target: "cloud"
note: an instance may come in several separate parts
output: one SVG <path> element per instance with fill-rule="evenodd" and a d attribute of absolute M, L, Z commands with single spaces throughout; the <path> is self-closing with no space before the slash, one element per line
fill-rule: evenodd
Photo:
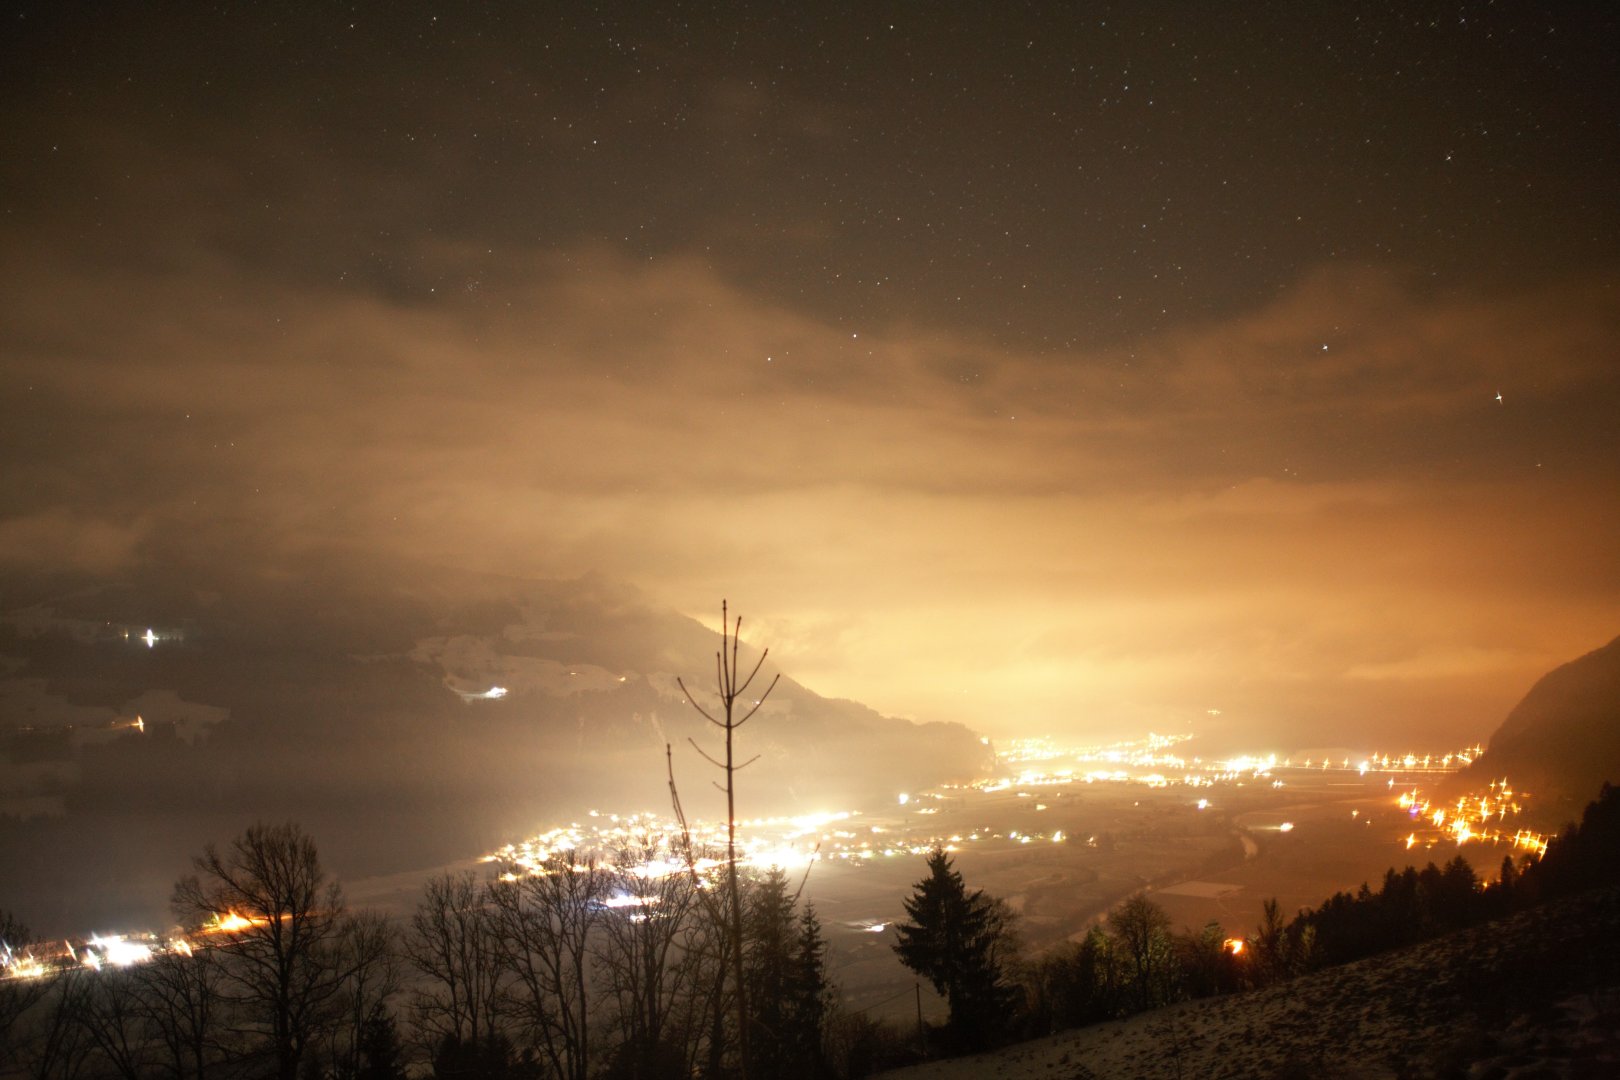
<path fill-rule="evenodd" d="M 96 575 L 113 574 L 133 564 L 138 546 L 145 534 L 145 523 L 141 521 L 110 521 L 56 506 L 40 512 L 0 518 L 0 565 L 10 570 L 82 573 Z"/>
<path fill-rule="evenodd" d="M 376 553 L 527 574 L 612 573 L 698 615 L 725 592 L 783 631 L 792 670 L 818 687 L 900 712 L 946 715 L 993 727 L 1002 708 L 1080 724 L 1063 703 L 1133 702 L 1139 710 L 1190 708 L 1236 678 L 1283 688 L 1308 680 L 1480 680 L 1467 699 L 1507 695 L 1526 669 L 1604 639 L 1620 585 L 1608 554 L 1620 529 L 1611 502 L 1614 309 L 1604 277 L 1495 296 L 1424 293 L 1400 275 L 1367 268 L 1317 273 L 1260 310 L 1165 332 L 1132 348 L 1034 354 L 942 329 L 892 323 L 855 331 L 758 295 L 697 257 L 630 261 L 594 246 L 499 258 L 446 243 L 415 252 L 441 279 L 477 283 L 407 302 L 361 284 L 310 284 L 204 258 L 140 274 L 63 258 L 6 266 L 4 378 L 29 390 L 5 409 L 11 482 L 0 510 L 0 558 L 107 574 L 199 537 L 236 552 L 343 545 Z"/>
<path fill-rule="evenodd" d="M 1262 310 L 1207 326 L 1164 334 L 1152 357 L 1185 392 L 1223 405 L 1233 399 L 1307 411 L 1444 412 L 1471 406 L 1507 386 L 1530 400 L 1552 398 L 1568 389 L 1613 382 L 1604 350 L 1619 327 L 1612 275 L 1560 281 L 1514 292 L 1478 295 L 1423 288 L 1384 268 L 1357 266 L 1318 269 Z"/>

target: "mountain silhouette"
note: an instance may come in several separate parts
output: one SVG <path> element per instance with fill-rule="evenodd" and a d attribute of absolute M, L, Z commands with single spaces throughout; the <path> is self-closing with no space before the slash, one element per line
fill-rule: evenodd
<path fill-rule="evenodd" d="M 712 684 L 719 634 L 624 585 L 596 576 L 548 582 L 323 554 L 267 561 L 178 565 L 123 581 L 34 595 L 0 613 L 0 865 L 31 869 L 11 878 L 0 906 L 17 908 L 40 931 L 70 917 L 102 921 L 142 905 L 160 915 L 170 887 L 205 841 L 225 842 L 254 820 L 297 820 L 314 835 L 329 866 L 347 878 L 467 859 L 589 810 L 669 812 L 665 745 L 670 742 L 686 808 L 696 817 L 724 817 L 710 781 L 718 777 L 686 740 L 719 754 L 716 732 L 685 702 L 677 676 L 702 700 Z M 747 816 L 844 808 L 980 772 L 989 750 L 959 724 L 915 723 L 814 693 L 784 673 L 774 693 L 739 736 L 739 754 L 760 759 L 739 776 L 739 810 Z M 772 652 L 756 690 L 792 660 Z M 757 659 L 744 619 L 742 662 Z"/>
<path fill-rule="evenodd" d="M 1581 804 L 1594 797 L 1602 783 L 1620 780 L 1620 643 L 1620 638 L 1556 669 L 1540 678 L 1489 739 L 1487 750 L 1468 771 L 1470 777 L 1506 777 L 1517 787 L 1558 802 Z"/>

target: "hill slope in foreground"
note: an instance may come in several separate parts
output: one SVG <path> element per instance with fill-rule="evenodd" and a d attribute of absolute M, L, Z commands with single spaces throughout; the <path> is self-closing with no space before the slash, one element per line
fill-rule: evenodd
<path fill-rule="evenodd" d="M 1193 1002 L 1012 1046 L 995 1053 L 926 1064 L 884 1074 L 886 1080 L 973 1080 L 987 1076 L 1014 1080 L 1081 1080 L 1085 1078 L 1365 1078 L 1438 1076 L 1517 1077 L 1609 1077 L 1620 1075 L 1620 891 L 1610 889 L 1576 896 L 1438 940 L 1317 973 L 1259 991 Z"/>

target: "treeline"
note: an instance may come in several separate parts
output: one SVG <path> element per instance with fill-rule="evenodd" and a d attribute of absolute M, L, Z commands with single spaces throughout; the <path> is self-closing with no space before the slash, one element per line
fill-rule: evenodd
<path fill-rule="evenodd" d="M 1033 959 L 1023 957 L 1014 915 L 1001 900 L 967 888 L 946 852 L 936 849 L 928 858 L 928 873 L 905 904 L 909 921 L 899 926 L 895 950 L 904 964 L 931 983 L 946 1000 L 950 1010 L 945 1024 L 932 1032 L 934 1049 L 946 1053 L 976 1052 L 1009 1042 L 1133 1014 L 1183 999 L 1229 992 L 1250 984 L 1251 963 L 1238 954 L 1215 921 L 1196 931 L 1172 932 L 1169 914 L 1142 894 L 1127 899 L 1079 942 L 1068 942 Z"/>
<path fill-rule="evenodd" d="M 173 902 L 190 944 L 157 953 L 148 963 L 96 971 L 72 962 L 51 978 L 0 978 L 0 1075 L 52 1080 L 248 1080 L 396 1080 L 407 1075 L 462 1080 L 658 1080 L 669 1078 L 821 1080 L 858 1077 L 933 1053 L 969 1052 L 1196 998 L 1253 988 L 1416 942 L 1591 887 L 1620 884 L 1620 793 L 1609 785 L 1536 863 L 1503 862 L 1500 880 L 1484 886 L 1464 860 L 1387 872 L 1379 888 L 1339 894 L 1288 921 L 1273 899 L 1251 934 L 1231 939 L 1217 922 L 1174 933 L 1167 913 L 1144 895 L 1131 896 L 1085 936 L 1031 959 L 1022 955 L 1016 917 L 1002 901 L 967 886 L 942 849 L 930 854 L 894 943 L 899 958 L 946 999 L 950 1016 L 925 1039 L 839 1008 L 820 920 L 778 871 L 744 882 L 741 1010 L 737 1010 L 733 941 L 721 908 L 685 871 L 653 876 L 637 870 L 660 853 L 649 846 L 600 863 L 560 855 L 536 874 L 446 874 L 429 882 L 413 915 L 402 923 L 346 908 L 341 891 L 322 871 L 313 841 L 295 826 L 255 826 L 221 851 L 210 846 L 176 887 Z M 28 935 L 0 914 L 0 948 L 22 950 Z"/>
<path fill-rule="evenodd" d="M 1289 974 L 1349 962 L 1504 916 L 1542 902 L 1598 886 L 1620 884 L 1620 791 L 1605 783 L 1597 800 L 1586 806 L 1580 823 L 1573 823 L 1549 843 L 1546 853 L 1537 861 L 1504 856 L 1497 881 L 1484 885 L 1460 854 L 1442 867 L 1430 863 L 1423 869 L 1388 870 L 1377 890 L 1364 883 L 1356 893 L 1340 892 L 1316 908 L 1303 912 L 1283 930 L 1269 921 L 1260 928 Z"/>
<path fill-rule="evenodd" d="M 415 911 L 404 923 L 346 908 L 340 888 L 321 869 L 314 842 L 295 825 L 251 827 L 225 850 L 209 847 L 175 889 L 173 907 L 189 935 L 144 963 L 95 971 L 71 962 L 51 977 L 0 979 L 0 1074 L 52 1080 L 195 1080 L 396 1080 L 407 1075 L 470 1080 L 651 1080 L 739 1076 L 818 1080 L 858 1076 L 897 1060 L 898 1035 L 836 1005 L 820 920 L 778 871 L 744 884 L 743 970 L 749 1057 L 741 1062 L 728 928 L 690 872 L 649 875 L 639 870 L 657 851 L 628 849 L 604 864 L 562 854 L 534 874 L 447 873 L 429 882 Z M 27 939 L 20 927 L 5 925 L 0 934 L 14 951 Z"/>
<path fill-rule="evenodd" d="M 1014 919 L 999 900 L 968 889 L 942 850 L 929 857 L 929 876 L 917 884 L 895 949 L 904 963 L 932 983 L 951 1005 L 948 1022 L 934 1034 L 937 1050 L 967 1052 L 1146 1011 L 1179 1001 L 1262 987 L 1299 975 L 1413 944 L 1589 888 L 1620 885 L 1620 791 L 1606 784 L 1580 820 L 1552 841 L 1540 861 L 1503 859 L 1499 880 L 1485 885 L 1461 855 L 1442 865 L 1388 871 L 1377 890 L 1366 884 L 1354 893 L 1340 893 L 1288 920 L 1274 899 L 1264 903 L 1261 923 L 1243 938 L 1229 938 L 1218 922 L 1174 933 L 1167 913 L 1143 894 L 1127 899 L 1078 942 L 1068 942 L 1033 959 L 1020 958 Z"/>
<path fill-rule="evenodd" d="M 668 1077 L 727 1077 L 739 1071 L 734 989 L 727 981 L 732 940 L 689 873 L 649 876 L 637 870 L 656 852 L 626 852 L 614 866 L 580 865 L 565 854 L 545 866 L 542 873 L 481 882 L 470 871 L 433 880 L 403 936 L 403 952 L 417 979 L 403 1006 L 414 1040 L 429 1055 L 433 1076 L 641 1080 Z M 748 1075 L 820 1080 L 844 1074 L 852 1051 L 835 1040 L 834 998 L 827 974 L 825 938 L 813 906 L 800 906 L 780 870 L 743 882 L 743 966 L 750 1029 Z"/>

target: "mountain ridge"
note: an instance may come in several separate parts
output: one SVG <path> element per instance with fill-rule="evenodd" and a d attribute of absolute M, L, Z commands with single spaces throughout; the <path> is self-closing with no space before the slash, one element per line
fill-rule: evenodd
<path fill-rule="evenodd" d="M 1578 805 L 1594 797 L 1602 783 L 1620 781 L 1620 637 L 1549 672 L 1537 680 L 1490 737 L 1485 751 L 1463 775 L 1469 783 L 1506 776 L 1515 787 L 1538 794 L 1547 804 Z"/>
<path fill-rule="evenodd" d="M 55 925 L 45 878 L 70 898 L 100 890 L 108 899 L 83 914 L 114 913 L 134 894 L 162 894 L 203 842 L 228 837 L 253 820 L 299 820 L 315 835 L 334 870 L 346 878 L 470 857 L 586 810 L 668 811 L 665 743 L 674 743 L 676 771 L 692 813 L 710 817 L 710 770 L 685 743 L 689 737 L 707 747 L 708 725 L 684 700 L 676 675 L 698 695 L 720 639 L 701 623 L 651 603 L 638 589 L 594 575 L 558 582 L 310 557 L 262 566 L 184 569 L 96 588 L 67 590 L 0 613 L 0 770 L 0 865 L 43 867 L 24 884 L 36 909 L 24 912 L 35 926 Z M 752 815 L 841 808 L 853 799 L 968 777 L 983 767 L 988 749 L 963 725 L 891 719 L 855 702 L 824 698 L 784 673 L 777 690 L 741 736 L 745 754 L 761 760 L 740 776 L 741 805 Z"/>

